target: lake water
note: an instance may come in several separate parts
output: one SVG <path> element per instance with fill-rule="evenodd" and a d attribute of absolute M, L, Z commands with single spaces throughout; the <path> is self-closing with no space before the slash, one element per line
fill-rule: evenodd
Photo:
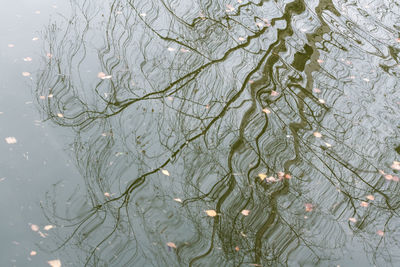
<path fill-rule="evenodd" d="M 0 266 L 396 266 L 400 264 L 400 161 L 400 3 L 393 1 L 310 0 L 278 1 L 217 0 L 108 1 L 80 0 L 21 0 L 3 4 L 0 14 Z"/>

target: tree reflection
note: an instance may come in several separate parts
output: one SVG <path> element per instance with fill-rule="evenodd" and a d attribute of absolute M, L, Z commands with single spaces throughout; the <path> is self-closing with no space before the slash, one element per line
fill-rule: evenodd
<path fill-rule="evenodd" d="M 45 33 L 47 59 L 36 86 L 37 102 L 45 118 L 60 126 L 71 128 L 76 134 L 71 146 L 76 165 L 85 181 L 85 198 L 72 195 L 64 215 L 59 214 L 60 206 L 56 191 L 48 196 L 44 208 L 49 220 L 68 231 L 60 231 L 60 248 L 72 245 L 82 250 L 81 259 L 86 265 L 141 266 L 210 266 L 273 265 L 318 264 L 339 259 L 346 250 L 357 244 L 375 264 L 395 261 L 391 247 L 396 246 L 399 203 L 397 178 L 389 166 L 397 152 L 389 146 L 394 140 L 383 131 L 390 128 L 394 137 L 399 132 L 389 126 L 396 120 L 387 104 L 386 123 L 382 123 L 368 107 L 374 86 L 387 82 L 397 85 L 396 76 L 372 66 L 372 75 L 364 63 L 380 60 L 393 68 L 397 57 L 387 58 L 394 45 L 389 40 L 376 38 L 383 32 L 395 35 L 388 26 L 376 23 L 376 31 L 363 30 L 365 11 L 356 8 L 363 18 L 351 16 L 353 5 L 345 2 L 315 1 L 240 2 L 234 5 L 220 1 L 115 1 L 100 6 L 94 1 L 72 2 L 73 15 L 63 23 L 51 25 Z M 207 217 L 204 211 L 215 209 L 219 216 Z M 177 249 L 167 248 L 166 242 L 175 242 Z M 273 178 L 260 180 L 260 173 Z M 248 216 L 242 215 L 241 210 L 251 210 Z M 171 175 L 166 177 L 161 171 L 167 169 Z M 349 88 L 359 88 L 358 92 L 348 92 Z M 182 204 L 172 199 L 182 198 Z"/>

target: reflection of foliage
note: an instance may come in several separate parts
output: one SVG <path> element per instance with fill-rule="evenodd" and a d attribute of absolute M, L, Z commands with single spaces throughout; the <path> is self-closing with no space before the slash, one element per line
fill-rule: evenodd
<path fill-rule="evenodd" d="M 377 251 L 370 259 L 376 259 L 379 252 L 389 262 L 392 253 L 386 248 L 396 242 L 395 225 L 399 207 L 398 184 L 384 180 L 377 170 L 392 160 L 394 152 L 381 155 L 392 141 L 385 133 L 376 133 L 378 129 L 389 128 L 393 135 L 399 134 L 389 126 L 396 118 L 389 112 L 385 112 L 387 124 L 380 121 L 366 104 L 371 98 L 365 87 L 386 82 L 398 83 L 389 73 L 374 73 L 369 84 L 349 78 L 356 72 L 366 75 L 365 62 L 380 61 L 391 69 L 398 57 L 386 58 L 381 50 L 391 46 L 388 39 L 376 42 L 376 32 L 359 32 L 365 21 L 351 21 L 350 7 L 336 7 L 329 1 L 307 4 L 299 0 L 290 3 L 254 2 L 243 1 L 232 10 L 222 1 L 132 1 L 115 1 L 99 11 L 97 2 L 73 3 L 74 13 L 63 32 L 54 24 L 45 34 L 51 56 L 39 77 L 36 94 L 42 112 L 57 125 L 73 128 L 77 135 L 72 147 L 77 166 L 85 179 L 87 202 L 70 197 L 83 212 L 76 211 L 71 207 L 65 219 L 55 215 L 57 202 L 49 201 L 49 219 L 60 226 L 68 223 L 75 230 L 63 245 L 73 241 L 81 248 L 87 264 L 96 265 L 193 265 L 289 264 L 294 261 L 304 264 L 335 260 L 348 244 L 357 243 L 346 236 L 349 230 L 366 245 L 365 251 Z M 293 178 L 270 182 L 261 181 L 257 175 L 262 172 L 276 177 L 279 172 L 290 173 Z M 376 197 L 367 209 L 359 206 L 369 193 Z M 207 218 L 202 210 L 213 208 L 220 214 L 213 218 Z M 174 241 L 178 247 L 175 254 L 163 244 Z M 95 72 L 112 75 L 112 79 L 97 79 Z M 374 233 L 379 229 L 391 234 L 381 239 Z M 313 203 L 314 211 L 305 212 L 304 203 Z M 164 177 L 159 173 L 164 168 L 171 172 L 171 177 Z M 173 196 L 184 199 L 183 204 L 173 203 Z M 312 136 L 315 131 L 322 132 L 322 140 Z M 252 210 L 248 217 L 239 213 L 244 209 Z M 357 223 L 347 223 L 348 217 L 356 217 Z M 389 31 L 387 26 L 376 24 L 383 31 Z M 271 111 L 268 115 L 262 112 L 263 107 Z M 321 88 L 322 92 L 312 91 L 314 87 Z"/>

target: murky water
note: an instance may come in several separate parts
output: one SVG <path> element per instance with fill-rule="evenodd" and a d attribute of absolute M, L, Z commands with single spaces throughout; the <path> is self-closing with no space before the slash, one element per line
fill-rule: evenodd
<path fill-rule="evenodd" d="M 219 0 L 113 1 L 74 0 L 69 3 L 36 0 L 37 6 L 24 8 L 26 14 L 16 18 L 19 8 L 17 4 L 2 18 L 0 111 L 1 157 L 0 189 L 2 193 L 2 232 L 1 259 L 5 266 L 41 266 L 57 259 L 65 266 L 397 266 L 400 262 L 400 188 L 399 184 L 400 158 L 400 84 L 400 3 L 393 1 L 300 1 L 223 1 Z M 26 21 L 23 25 L 13 26 L 20 19 Z"/>

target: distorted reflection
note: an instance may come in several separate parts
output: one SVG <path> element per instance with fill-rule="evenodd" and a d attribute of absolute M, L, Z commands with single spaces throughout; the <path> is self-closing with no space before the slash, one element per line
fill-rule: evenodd
<path fill-rule="evenodd" d="M 93 266 L 263 266 L 333 264 L 347 253 L 357 253 L 377 265 L 398 262 L 400 190 L 397 173 L 400 168 L 398 161 L 400 94 L 398 89 L 400 40 L 400 6 L 394 1 L 301 0 L 289 1 L 158 0 L 144 1 L 131 0 L 95 1 L 71 1 L 74 13 L 51 24 L 43 34 L 46 39 L 44 64 L 35 91 L 37 101 L 44 118 L 75 133 L 75 139 L 66 141 L 85 184 L 65 201 L 57 198 L 58 185 L 48 196 L 43 209 L 51 223 L 58 226 L 58 249 L 72 248 L 76 263 Z"/>

